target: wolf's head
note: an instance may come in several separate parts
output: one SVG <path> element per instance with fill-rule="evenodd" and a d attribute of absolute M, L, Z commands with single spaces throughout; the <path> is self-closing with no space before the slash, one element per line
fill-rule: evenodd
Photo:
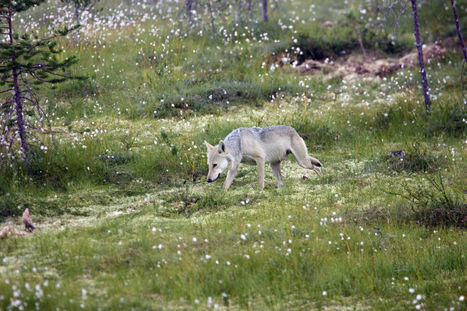
<path fill-rule="evenodd" d="M 211 146 L 208 142 L 204 142 L 207 148 L 207 162 L 209 169 L 207 179 L 207 183 L 212 182 L 219 178 L 220 174 L 227 168 L 228 168 L 230 163 L 228 154 L 226 153 L 225 146 L 224 142 L 221 140 L 217 146 Z"/>

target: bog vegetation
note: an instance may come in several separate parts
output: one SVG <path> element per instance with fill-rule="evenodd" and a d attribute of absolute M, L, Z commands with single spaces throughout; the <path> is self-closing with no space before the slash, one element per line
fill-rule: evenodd
<path fill-rule="evenodd" d="M 28 147 L 23 149 L 12 107 L 10 84 L 2 85 L 1 102 L 0 230 L 7 226 L 13 233 L 0 239 L 0 309 L 209 309 L 327 309 L 416 310 L 464 309 L 467 289 L 466 264 L 467 115 L 462 75 L 464 63 L 450 1 L 416 1 L 432 112 L 427 116 L 418 66 L 411 7 L 404 1 L 350 0 L 330 1 L 195 1 L 66 1 L 50 0 L 14 14 L 12 21 L 17 41 L 54 37 L 49 45 L 54 64 L 64 64 L 60 83 L 25 84 L 41 113 L 26 113 Z M 280 123 L 294 127 L 305 140 L 310 153 L 324 164 L 321 179 L 290 160 L 283 169 L 285 187 L 277 188 L 271 171 L 266 169 L 266 188 L 261 192 L 256 185 L 256 168 L 244 165 L 227 193 L 222 191 L 222 180 L 207 185 L 204 139 L 214 145 L 236 127 L 268 126 Z M 21 235 L 21 214 L 28 207 L 37 230 Z M 10 71 L 12 50 L 2 42 L 0 73 Z M 459 27 L 467 28 L 467 4 L 457 1 Z M 35 66 L 26 54 L 24 66 Z M 25 80 L 36 78 L 25 70 Z M 24 51 L 26 43 L 15 51 Z"/>

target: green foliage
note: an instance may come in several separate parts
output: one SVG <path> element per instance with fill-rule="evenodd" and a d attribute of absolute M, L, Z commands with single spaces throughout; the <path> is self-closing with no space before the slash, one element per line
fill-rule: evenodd
<path fill-rule="evenodd" d="M 328 29 L 320 25 L 316 24 L 311 31 L 307 33 L 302 33 L 299 35 L 297 43 L 292 46 L 298 47 L 300 52 L 297 56 L 299 62 L 302 62 L 307 59 L 322 60 L 329 58 L 334 58 L 342 54 L 347 53 L 354 49 L 358 46 L 358 42 L 356 40 L 351 28 L 334 28 Z"/>
<path fill-rule="evenodd" d="M 63 2 L 72 2 L 82 7 L 84 7 L 88 6 L 93 2 L 95 2 L 95 0 L 60 0 Z"/>
<path fill-rule="evenodd" d="M 44 0 L 23 0 L 19 1 L 15 0 L 0 0 L 0 6 L 2 9 L 2 11 L 6 11 L 6 10 L 10 9 L 16 12 L 19 12 L 27 10 L 32 7 L 36 6 L 46 1 Z"/>
<path fill-rule="evenodd" d="M 283 123 L 289 124 L 296 129 L 300 136 L 304 138 L 308 142 L 309 148 L 317 149 L 326 148 L 331 148 L 338 143 L 339 138 L 343 133 L 338 133 L 334 130 L 327 124 L 324 122 L 319 122 L 310 118 L 306 114 L 298 115 L 298 118 L 289 121 L 287 120 Z"/>
<path fill-rule="evenodd" d="M 88 78 L 89 79 L 74 79 L 68 83 L 62 84 L 54 90 L 54 94 L 59 97 L 61 97 L 65 100 L 70 100 L 78 98 L 84 98 L 97 95 L 100 91 L 99 87 L 92 79 Z M 59 115 L 65 114 L 65 112 L 60 112 Z"/>
<path fill-rule="evenodd" d="M 423 172 L 438 170 L 442 163 L 440 159 L 432 154 L 428 149 L 427 145 L 423 144 L 416 143 L 407 146 L 403 150 L 397 151 L 392 151 L 387 154 L 382 156 L 381 160 L 381 164 L 391 171 L 411 173 L 420 171 Z"/>
<path fill-rule="evenodd" d="M 288 46 L 278 46 L 275 53 L 281 53 L 286 50 L 292 53 L 295 53 L 298 61 L 300 63 L 308 59 L 318 60 L 333 59 L 360 49 L 355 30 L 351 23 L 345 22 L 331 28 L 327 28 L 316 22 L 309 25 L 301 30 L 295 42 Z M 378 51 L 390 55 L 397 54 L 408 51 L 412 48 L 412 41 L 403 36 L 391 39 L 389 34 L 371 28 L 361 27 L 360 33 L 364 47 L 368 50 Z"/>
<path fill-rule="evenodd" d="M 459 104 L 455 105 L 442 106 L 438 109 L 433 112 L 433 115 L 428 122 L 426 129 L 426 134 L 430 137 L 437 134 L 444 134 L 456 137 L 465 137 L 467 133 L 467 112 L 464 105 L 463 105 Z"/>
<path fill-rule="evenodd" d="M 404 193 L 398 194 L 405 198 L 410 202 L 416 221 L 427 226 L 435 227 L 444 226 L 456 226 L 465 229 L 467 228 L 467 204 L 462 198 L 462 194 L 452 189 L 448 188 L 440 173 L 435 177 L 427 176 L 429 183 L 428 185 L 418 185 L 414 187 L 407 186 Z"/>
<path fill-rule="evenodd" d="M 34 79 L 34 84 L 37 85 L 44 83 L 51 83 L 53 84 L 63 82 L 72 78 L 61 73 L 78 61 L 77 56 L 71 56 L 61 60 L 57 57 L 62 53 L 62 49 L 57 48 L 57 42 L 50 39 L 60 36 L 65 36 L 71 31 L 75 30 L 77 26 L 70 28 L 65 27 L 64 29 L 56 31 L 54 35 L 50 38 L 44 39 L 35 39 L 26 34 L 21 37 L 18 37 L 14 43 L 4 42 L 0 42 L 0 58 L 4 60 L 7 65 L 0 67 L 0 77 L 1 85 L 5 85 L 12 88 L 15 85 L 11 79 L 12 75 L 12 70 L 15 69 L 23 75 L 31 75 Z M 82 77 L 72 77 L 76 79 L 85 79 Z M 12 57 L 16 58 L 13 63 Z"/>
<path fill-rule="evenodd" d="M 391 35 L 387 33 L 378 32 L 370 28 L 361 28 L 361 34 L 363 45 L 367 48 L 382 52 L 389 55 L 400 55 L 401 53 L 410 51 L 413 47 L 412 37 L 406 36 L 391 37 Z"/>

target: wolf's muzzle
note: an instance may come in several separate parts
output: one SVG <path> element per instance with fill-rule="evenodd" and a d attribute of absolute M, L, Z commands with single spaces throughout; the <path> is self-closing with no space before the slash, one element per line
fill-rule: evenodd
<path fill-rule="evenodd" d="M 208 178 L 206 181 L 209 183 L 210 183 L 218 179 L 220 175 L 220 172 L 215 179 Z"/>

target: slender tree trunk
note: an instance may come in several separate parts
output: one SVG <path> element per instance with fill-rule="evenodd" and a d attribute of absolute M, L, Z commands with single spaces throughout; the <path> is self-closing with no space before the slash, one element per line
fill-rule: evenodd
<path fill-rule="evenodd" d="M 12 74 L 14 87 L 14 96 L 15 108 L 18 130 L 21 142 L 21 147 L 26 157 L 27 148 L 26 141 L 26 133 L 23 118 L 23 108 L 21 100 L 21 91 L 19 85 L 17 68 L 16 67 L 16 56 L 14 53 L 11 57 L 12 65 L 13 63 Z M 12 46 L 14 42 L 13 34 L 11 18 L 12 16 L 12 11 L 10 7 L 9 7 L 7 19 L 8 23 L 8 30 L 9 42 Z"/>
<path fill-rule="evenodd" d="M 75 2 L 75 13 L 74 11 L 75 16 L 75 20 L 78 25 L 80 22 L 80 4 L 77 2 Z"/>
<path fill-rule="evenodd" d="M 74 15 L 75 13 L 75 18 L 76 24 L 80 24 L 81 11 L 80 4 L 77 2 L 75 2 L 75 10 Z M 81 30 L 79 27 L 77 31 L 77 36 L 78 42 L 80 41 L 81 37 Z"/>
<path fill-rule="evenodd" d="M 453 10 L 454 20 L 456 25 L 456 29 L 457 33 L 460 43 L 462 49 L 465 62 L 467 62 L 467 52 L 462 34 L 460 29 L 456 6 L 455 4 L 455 0 L 451 0 L 452 10 Z"/>
<path fill-rule="evenodd" d="M 429 98 L 429 94 L 428 85 L 426 74 L 424 63 L 422 46 L 420 38 L 419 24 L 418 17 L 418 13 L 416 0 L 411 0 L 413 12 L 414 26 L 414 33 L 418 55 L 419 65 L 421 76 L 423 92 L 426 110 L 426 113 L 429 115 L 431 111 L 431 103 Z"/>
<path fill-rule="evenodd" d="M 268 2 L 267 0 L 263 0 L 263 13 L 264 21 L 267 22 L 268 22 Z"/>
<path fill-rule="evenodd" d="M 189 24 L 191 26 L 193 25 L 192 8 L 193 0 L 186 0 L 186 4 L 184 5 L 186 5 L 187 13 Z"/>
<path fill-rule="evenodd" d="M 247 4 L 247 8 L 248 14 L 247 12 L 248 20 L 251 21 L 252 19 L 252 0 L 248 0 Z"/>
<path fill-rule="evenodd" d="M 210 15 L 211 26 L 214 38 L 215 40 L 216 38 L 216 29 L 214 21 L 214 17 L 211 3 L 212 2 L 208 1 L 208 7 Z"/>
<path fill-rule="evenodd" d="M 354 25 L 354 29 L 356 33 L 359 44 L 363 54 L 365 61 L 367 58 L 367 56 L 366 51 L 363 44 L 360 33 L 359 29 L 357 25 Z"/>
<path fill-rule="evenodd" d="M 242 0 L 237 0 L 238 4 L 237 11 L 239 13 L 236 13 L 236 18 L 241 24 L 243 21 L 243 5 Z"/>

